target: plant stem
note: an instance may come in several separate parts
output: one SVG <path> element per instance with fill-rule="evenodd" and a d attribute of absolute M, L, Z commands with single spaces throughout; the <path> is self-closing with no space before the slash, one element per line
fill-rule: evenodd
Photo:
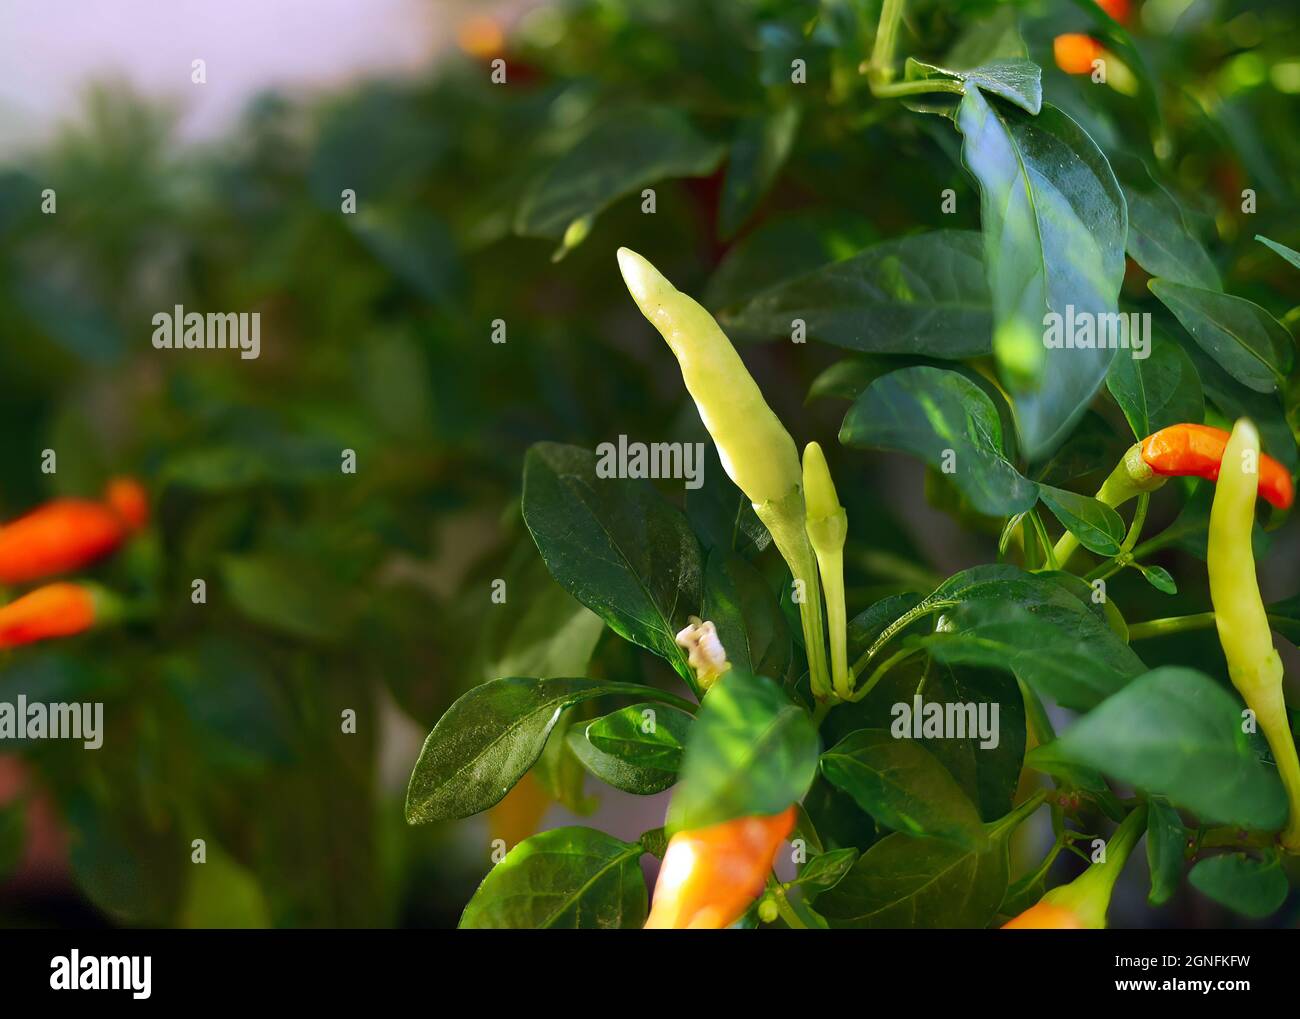
<path fill-rule="evenodd" d="M 807 925 L 801 919 L 787 898 L 784 887 L 773 875 L 769 875 L 767 885 L 768 890 L 777 906 L 779 915 L 786 923 L 790 927 L 794 929 L 808 929 Z"/>
<path fill-rule="evenodd" d="M 986 826 L 988 833 L 991 837 L 996 837 L 1019 826 L 1041 806 L 1047 795 L 1046 790 L 1039 788 L 1019 806 L 1012 809 L 1006 816 Z"/>
<path fill-rule="evenodd" d="M 874 92 L 879 86 L 888 84 L 893 78 L 893 61 L 899 25 L 904 11 L 904 0 L 884 0 L 872 52 L 869 73 L 869 81 Z"/>
<path fill-rule="evenodd" d="M 1215 625 L 1215 613 L 1211 611 L 1201 613 L 1172 617 L 1168 617 L 1149 621 L 1129 624 L 1128 629 L 1130 641 L 1162 636 L 1182 632 L 1208 628 Z"/>
<path fill-rule="evenodd" d="M 876 668 L 866 682 L 855 690 L 850 699 L 856 702 L 862 700 L 895 664 L 918 653 L 923 649 L 915 647 L 901 649 L 889 657 Z"/>
<path fill-rule="evenodd" d="M 1036 508 L 1028 513 L 1045 556 L 1047 568 L 1054 570 L 1059 570 L 1063 561 L 1058 556 L 1049 539 L 1044 525 Z"/>

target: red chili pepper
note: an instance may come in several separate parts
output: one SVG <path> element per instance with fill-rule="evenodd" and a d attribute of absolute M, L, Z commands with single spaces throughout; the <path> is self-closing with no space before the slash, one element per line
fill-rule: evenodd
<path fill-rule="evenodd" d="M 1142 458 L 1155 473 L 1166 476 L 1195 476 L 1216 482 L 1230 433 L 1220 429 L 1200 424 L 1184 423 L 1167 427 L 1149 436 L 1142 444 Z M 1258 491 L 1260 496 L 1274 506 L 1283 509 L 1289 508 L 1294 499 L 1294 487 L 1289 471 L 1274 458 L 1260 454 L 1258 469 Z"/>
<path fill-rule="evenodd" d="M 656 884 L 652 909 L 644 927 L 648 929 L 721 929 L 729 926 L 742 916 L 763 889 L 777 851 L 794 826 L 796 814 L 795 807 L 773 816 L 742 818 L 697 830 L 679 832 L 670 840 Z"/>
<path fill-rule="evenodd" d="M 1122 24 L 1127 23 L 1131 12 L 1129 0 L 1096 0 L 1098 6 L 1116 21 Z"/>
<path fill-rule="evenodd" d="M 147 490 L 133 478 L 119 477 L 111 480 L 106 489 L 104 502 L 134 531 L 143 528 L 149 519 L 149 506 Z"/>
<path fill-rule="evenodd" d="M 95 592 L 89 586 L 73 583 L 57 583 L 41 587 L 7 605 L 0 607 L 0 649 L 11 648 L 49 638 L 68 636 L 85 631 L 94 625 L 98 616 Z"/>

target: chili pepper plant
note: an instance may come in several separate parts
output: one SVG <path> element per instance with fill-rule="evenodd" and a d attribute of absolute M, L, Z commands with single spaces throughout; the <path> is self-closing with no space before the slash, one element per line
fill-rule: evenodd
<path fill-rule="evenodd" d="M 1175 896 L 1204 896 L 1245 919 L 1293 917 L 1300 848 L 1300 779 L 1282 654 L 1300 631 L 1292 509 L 1299 393 L 1292 331 L 1300 285 L 1294 139 L 1266 139 L 1252 152 L 1227 103 L 1272 102 L 1236 75 L 1295 90 L 1255 49 L 1205 56 L 1196 30 L 1157 4 L 884 3 L 704 5 L 744 41 L 718 52 L 726 72 L 678 65 L 677 106 L 626 106 L 615 119 L 594 118 L 524 193 L 516 226 L 558 241 L 555 270 L 624 303 L 602 328 L 636 338 L 685 410 L 648 431 L 645 421 L 536 442 L 523 457 L 520 511 L 536 556 L 597 631 L 551 633 L 569 668 L 503 672 L 463 693 L 432 728 L 411 774 L 405 810 L 410 823 L 460 819 L 496 808 L 530 772 L 568 790 L 575 813 L 593 784 L 640 796 L 669 792 L 664 820 L 632 838 L 570 823 L 503 845 L 460 918 L 464 927 L 1103 927 L 1158 915 Z M 676 176 L 708 180 L 704 233 L 655 225 L 655 181 Z M 955 524 L 969 551 L 955 558 L 886 550 L 901 514 L 918 530 Z M 1264 39 L 1280 9 L 1248 4 L 1226 35 Z M 607 224 L 604 206 L 623 196 L 641 209 Z M 596 640 L 626 642 L 625 652 L 592 655 Z M 662 859 L 652 894 L 642 859 Z M 1195 67 L 1202 92 L 1179 89 Z M 688 15 L 667 15 L 669 39 Z"/>

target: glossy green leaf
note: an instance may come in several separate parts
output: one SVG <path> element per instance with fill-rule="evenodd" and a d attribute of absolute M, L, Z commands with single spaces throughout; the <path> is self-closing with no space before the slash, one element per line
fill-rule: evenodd
<path fill-rule="evenodd" d="M 1127 160 L 1122 163 L 1126 173 L 1123 189 L 1129 212 L 1128 254 L 1151 275 L 1187 285 L 1215 291 L 1223 290 L 1219 274 L 1204 247 L 1192 232 L 1183 210 L 1173 195 L 1154 179 L 1144 165 L 1136 160 Z"/>
<path fill-rule="evenodd" d="M 767 582 L 754 566 L 738 556 L 724 554 L 715 549 L 708 558 L 704 583 L 702 617 L 714 623 L 721 643 L 732 666 L 746 672 L 783 679 L 788 671 L 792 656 L 792 643 L 789 628 L 776 597 Z"/>
<path fill-rule="evenodd" d="M 1203 821 L 1233 824 L 1252 830 L 1274 831 L 1284 823 L 1288 805 L 1275 769 L 1260 762 L 1243 730 L 1240 703 L 1200 671 L 1167 665 L 1145 674 L 1097 707 L 1054 741 L 1031 752 L 1028 763 L 1047 758 L 1079 763 L 1136 786 L 1197 814 Z"/>
<path fill-rule="evenodd" d="M 1164 594 L 1171 595 L 1177 594 L 1177 585 L 1171 574 L 1164 567 L 1135 563 L 1134 566 L 1153 587 Z"/>
<path fill-rule="evenodd" d="M 960 70 L 929 64 L 909 57 L 905 65 L 905 80 L 912 81 L 935 79 L 947 79 L 961 82 L 968 91 L 977 88 L 990 95 L 995 95 L 1016 105 L 1032 115 L 1038 115 L 1042 106 L 1041 70 L 1038 65 L 1025 58 L 1004 58 L 991 60 L 976 67 Z"/>
<path fill-rule="evenodd" d="M 972 846 L 982 842 L 984 835 L 980 818 L 973 804 L 936 757 L 919 742 L 909 738 L 897 738 L 883 729 L 861 729 L 844 738 L 821 756 L 821 771 L 833 785 L 852 796 L 859 806 L 887 828 L 919 836 L 933 836 Z"/>
<path fill-rule="evenodd" d="M 963 162 L 980 184 L 985 263 L 994 307 L 994 349 L 1003 379 L 1011 391 L 1025 451 L 1035 460 L 1050 452 L 1069 432 L 1104 379 L 1113 355 L 1112 349 L 1045 347 L 1046 314 L 1066 315 L 1069 308 L 1088 315 L 1114 314 L 1123 273 L 1127 218 L 1123 195 L 1104 156 L 1082 128 L 1058 109 L 1046 104 L 1037 116 L 985 98 L 978 88 L 967 91 L 958 108 L 957 124 L 964 137 Z"/>
<path fill-rule="evenodd" d="M 1148 287 L 1176 317 L 1191 336 L 1211 358 L 1239 383 L 1256 392 L 1269 393 L 1277 389 L 1282 374 L 1290 368 L 1292 340 L 1282 325 L 1261 307 L 1243 298 L 1190 286 L 1165 279 L 1151 279 Z"/>
<path fill-rule="evenodd" d="M 846 848 L 820 853 L 813 856 L 800 868 L 796 878 L 790 883 L 803 889 L 806 894 L 814 896 L 833 887 L 849 872 L 860 854 L 856 848 Z"/>
<path fill-rule="evenodd" d="M 1177 423 L 1202 421 L 1204 417 L 1204 398 L 1199 375 L 1191 358 L 1176 342 L 1157 334 L 1151 337 L 1150 356 L 1142 360 L 1122 354 L 1114 359 L 1107 376 L 1107 387 L 1124 413 L 1135 438 L 1142 439 L 1156 431 Z"/>
<path fill-rule="evenodd" d="M 409 824 L 471 816 L 497 803 L 538 760 L 563 709 L 576 703 L 611 692 L 606 685 L 595 680 L 562 678 L 544 680 L 514 677 L 503 678 L 475 687 L 453 703 L 428 736 L 412 772 L 406 798 L 406 818 Z"/>
<path fill-rule="evenodd" d="M 645 186 L 669 178 L 706 176 L 718 166 L 725 148 L 701 135 L 684 114 L 667 106 L 646 106 L 610 111 L 536 179 L 521 200 L 515 219 L 516 233 L 559 239 L 574 222 L 598 214 L 614 201 Z"/>
<path fill-rule="evenodd" d="M 1105 557 L 1117 555 L 1125 535 L 1125 524 L 1115 510 L 1094 498 L 1039 483 L 1039 495 L 1042 500 L 1067 530 L 1073 534 L 1085 548 Z"/>
<path fill-rule="evenodd" d="M 1287 878 L 1276 858 L 1261 860 L 1250 857 L 1242 853 L 1230 853 L 1202 859 L 1193 866 L 1188 876 L 1189 883 L 1208 897 L 1234 911 L 1250 918 L 1259 919 L 1269 916 L 1278 910 L 1286 899 L 1289 889 Z"/>
<path fill-rule="evenodd" d="M 989 923 L 1003 898 L 1008 885 L 1008 859 L 1006 841 L 993 837 L 981 848 L 964 847 L 952 842 L 893 833 L 868 849 L 843 879 L 817 899 L 817 908 L 833 928 L 878 929 L 905 928 L 983 928 Z"/>
<path fill-rule="evenodd" d="M 566 734 L 566 744 L 582 767 L 593 776 L 615 789 L 637 795 L 652 795 L 671 787 L 676 782 L 676 771 L 644 765 L 607 752 L 595 746 L 590 740 L 586 727 L 579 725 L 569 729 Z"/>
<path fill-rule="evenodd" d="M 1086 711 L 1145 671 L 1141 661 L 1105 620 L 1073 595 L 1049 579 L 1028 574 L 1013 567 L 980 567 L 951 577 L 946 593 L 943 587 L 932 596 L 931 609 L 943 611 L 933 634 L 919 641 L 938 661 L 1005 670 L 1065 707 Z"/>
<path fill-rule="evenodd" d="M 462 929 L 602 929 L 642 927 L 648 912 L 648 893 L 638 860 L 644 851 L 640 843 L 627 843 L 593 829 L 582 827 L 568 827 L 543 832 L 518 844 L 489 872 L 466 907 L 459 924 Z"/>
<path fill-rule="evenodd" d="M 840 441 L 847 445 L 900 450 L 917 455 L 947 476 L 978 511 L 994 515 L 1008 515 L 1028 509 L 1037 500 L 1037 486 L 1023 477 L 1005 457 L 1001 423 L 992 401 L 978 386 L 956 371 L 920 366 L 889 373 L 873 382 L 848 411 L 840 432 Z"/>
<path fill-rule="evenodd" d="M 693 717 L 685 712 L 669 705 L 643 703 L 626 707 L 590 722 L 586 730 L 588 739 L 601 750 L 637 764 L 675 773 L 679 769 Z"/>
<path fill-rule="evenodd" d="M 699 610 L 702 560 L 699 544 L 681 512 L 667 502 L 646 480 L 597 478 L 595 454 L 578 447 L 543 442 L 530 448 L 524 464 L 523 516 L 553 577 L 564 589 L 606 621 L 621 636 L 666 658 L 686 680 L 693 682 L 693 673 L 674 637 Z"/>
<path fill-rule="evenodd" d="M 951 360 L 989 352 L 991 329 L 990 301 L 977 233 L 942 229 L 876 244 L 843 261 L 836 261 L 766 290 L 722 317 L 727 328 L 765 336 L 791 337 L 795 320 L 805 322 L 808 337 L 846 348 L 871 353 L 920 354 Z"/>
<path fill-rule="evenodd" d="M 1182 878 L 1187 835 L 1181 819 L 1176 809 L 1163 797 L 1153 796 L 1148 799 L 1148 814 L 1146 848 L 1150 884 L 1149 903 L 1154 906 L 1162 905 L 1172 897 Z"/>
<path fill-rule="evenodd" d="M 691 728 L 676 791 L 669 809 L 668 828 L 673 831 L 706 827 L 739 817 L 776 814 L 803 798 L 817 769 L 818 736 L 806 711 L 793 703 L 772 680 L 731 669 L 712 685 Z"/>

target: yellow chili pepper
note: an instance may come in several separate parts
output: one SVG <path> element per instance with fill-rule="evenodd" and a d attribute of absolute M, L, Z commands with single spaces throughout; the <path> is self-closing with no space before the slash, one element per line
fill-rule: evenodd
<path fill-rule="evenodd" d="M 803 472 L 806 507 L 806 530 L 816 556 L 826 603 L 833 690 L 840 699 L 848 699 L 852 693 L 847 661 L 846 631 L 847 621 L 843 575 L 843 552 L 847 531 L 847 515 L 839 500 L 823 451 L 817 442 L 806 445 L 803 461 Z"/>
<path fill-rule="evenodd" d="M 1105 859 L 1093 864 L 1074 881 L 1050 890 L 1038 902 L 1004 925 L 1003 929 L 1102 929 L 1107 926 L 1106 915 L 1115 883 L 1129 856 L 1145 828 L 1147 809 L 1143 804 L 1132 811 L 1120 825 L 1107 843 Z"/>
<path fill-rule="evenodd" d="M 738 920 L 761 893 L 779 847 L 794 827 L 796 812 L 794 806 L 774 816 L 741 818 L 698 830 L 680 832 L 670 839 L 655 887 L 651 911 L 645 925 L 645 929 L 722 929 Z"/>
<path fill-rule="evenodd" d="M 1259 479 L 1260 449 L 1259 433 L 1251 422 L 1243 418 L 1236 423 L 1222 458 L 1210 520 L 1207 561 L 1211 599 L 1214 607 L 1216 625 L 1227 662 L 1231 680 L 1254 713 L 1272 751 L 1290 802 L 1289 822 L 1281 835 L 1282 845 L 1290 851 L 1300 851 L 1300 764 L 1290 729 L 1283 694 L 1283 668 L 1273 640 L 1258 585 L 1251 541 Z"/>
<path fill-rule="evenodd" d="M 726 335 L 706 309 L 674 287 L 647 259 L 626 248 L 618 249 L 618 260 L 624 281 L 643 314 L 658 329 L 676 356 L 687 388 L 717 448 L 724 469 L 750 501 L 791 570 L 801 595 L 799 605 L 809 664 L 812 691 L 819 700 L 830 696 L 817 565 L 804 526 L 805 509 L 799 456 L 793 439 L 768 404 Z"/>

